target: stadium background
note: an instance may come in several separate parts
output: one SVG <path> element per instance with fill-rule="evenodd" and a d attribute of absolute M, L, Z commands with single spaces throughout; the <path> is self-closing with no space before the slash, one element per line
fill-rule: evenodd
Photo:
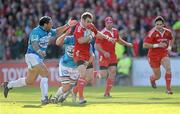
<path fill-rule="evenodd" d="M 38 20 L 41 16 L 45 15 L 49 15 L 53 18 L 54 26 L 55 27 L 65 24 L 67 20 L 71 17 L 75 19 L 80 19 L 80 15 L 85 11 L 91 11 L 95 16 L 94 23 L 100 31 L 104 26 L 103 21 L 106 16 L 112 16 L 115 22 L 114 26 L 120 31 L 119 33 L 122 38 L 129 42 L 131 42 L 135 45 L 133 50 L 123 46 L 117 45 L 117 50 L 116 50 L 121 61 L 118 63 L 121 68 L 117 70 L 118 74 L 116 84 L 135 85 L 149 85 L 148 78 L 151 73 L 151 70 L 149 66 L 145 57 L 148 51 L 142 48 L 143 40 L 148 31 L 153 27 L 153 20 L 158 14 L 164 17 L 166 21 L 166 26 L 172 28 L 173 33 L 176 40 L 171 53 L 170 54 L 172 62 L 173 79 L 172 82 L 173 85 L 179 85 L 180 79 L 180 70 L 179 72 L 180 64 L 180 17 L 179 4 L 180 4 L 178 0 L 0 0 L 0 82 L 17 79 L 22 76 L 25 76 L 26 70 L 26 65 L 24 62 L 24 55 L 26 51 L 27 46 L 28 36 L 32 29 L 38 24 Z M 46 62 L 49 66 L 49 69 L 51 73 L 50 81 L 50 85 L 54 85 L 57 75 L 57 69 L 58 59 L 63 53 L 63 48 L 55 46 L 55 41 L 51 41 L 47 51 L 47 58 Z M 159 85 L 164 85 L 164 81 L 163 79 L 159 81 Z M 124 62 L 129 60 L 131 62 Z M 104 82 L 98 82 L 102 84 Z"/>

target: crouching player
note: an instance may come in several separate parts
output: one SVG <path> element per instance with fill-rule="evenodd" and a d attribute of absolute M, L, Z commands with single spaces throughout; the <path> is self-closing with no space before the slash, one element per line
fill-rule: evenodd
<path fill-rule="evenodd" d="M 62 36 L 58 37 L 56 41 L 56 45 L 60 46 L 64 46 L 65 50 L 65 54 L 60 58 L 59 65 L 59 80 L 61 83 L 62 84 L 57 91 L 54 96 L 50 100 L 51 103 L 57 103 L 61 102 L 62 103 L 66 98 L 69 94 L 71 90 L 76 83 L 77 80 L 79 76 L 79 74 L 76 68 L 77 68 L 77 66 L 73 59 L 73 52 L 75 40 L 73 35 L 69 35 L 71 31 L 71 29 L 68 29 Z"/>
<path fill-rule="evenodd" d="M 161 65 L 165 68 L 166 72 L 165 76 L 166 84 L 166 93 L 169 94 L 173 94 L 173 92 L 171 90 L 171 72 L 170 59 L 168 55 L 168 51 L 172 50 L 171 49 L 171 47 L 174 41 L 172 34 L 170 30 L 164 27 L 164 21 L 163 17 L 159 16 L 155 19 L 155 27 L 150 31 L 145 39 L 143 46 L 144 48 L 148 48 L 149 49 L 148 53 L 148 57 L 149 63 L 152 69 L 154 74 L 151 76 L 150 77 L 150 81 L 153 88 L 156 88 L 156 83 L 154 82 L 159 79 L 161 75 L 160 66 Z"/>

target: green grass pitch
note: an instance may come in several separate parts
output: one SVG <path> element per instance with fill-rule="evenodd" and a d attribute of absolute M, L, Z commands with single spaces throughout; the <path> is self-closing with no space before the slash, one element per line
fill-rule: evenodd
<path fill-rule="evenodd" d="M 110 98 L 104 98 L 103 95 L 104 87 L 93 88 L 95 87 L 87 87 L 85 90 L 85 95 L 88 102 L 84 106 L 77 103 L 72 103 L 70 96 L 64 103 L 60 104 L 50 104 L 43 106 L 40 105 L 40 88 L 28 87 L 25 88 L 15 88 L 11 90 L 7 99 L 3 95 L 3 90 L 1 87 L 0 102 L 0 114 L 180 114 L 180 87 L 173 87 L 174 93 L 173 95 L 169 95 L 165 94 L 165 87 L 158 87 L 157 89 L 153 89 L 150 87 L 113 87 L 111 95 L 114 97 Z M 54 94 L 58 87 L 51 87 L 49 90 L 49 94 Z"/>

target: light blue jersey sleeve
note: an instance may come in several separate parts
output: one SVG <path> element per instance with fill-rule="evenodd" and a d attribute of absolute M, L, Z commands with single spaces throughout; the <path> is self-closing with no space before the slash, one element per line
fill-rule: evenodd
<path fill-rule="evenodd" d="M 31 33 L 29 38 L 30 42 L 29 41 L 30 45 L 32 41 L 39 41 L 40 38 L 39 33 L 38 31 L 34 29 Z"/>
<path fill-rule="evenodd" d="M 51 32 L 53 37 L 56 36 L 57 32 L 57 29 L 51 29 L 50 32 Z"/>
<path fill-rule="evenodd" d="M 73 45 L 74 45 L 74 37 L 72 36 L 66 36 L 64 40 L 64 44 Z"/>

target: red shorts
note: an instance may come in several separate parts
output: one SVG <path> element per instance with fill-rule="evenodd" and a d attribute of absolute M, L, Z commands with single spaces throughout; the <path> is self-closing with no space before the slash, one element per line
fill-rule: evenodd
<path fill-rule="evenodd" d="M 110 58 L 105 58 L 101 53 L 99 56 L 99 66 L 102 67 L 108 67 L 112 65 L 115 65 L 116 67 L 117 63 L 117 57 L 112 55 L 110 55 Z"/>
<path fill-rule="evenodd" d="M 148 60 L 151 67 L 154 68 L 159 68 L 161 64 L 161 60 L 165 57 L 168 57 L 168 55 L 166 52 L 165 54 L 161 54 L 157 56 L 148 56 Z"/>

